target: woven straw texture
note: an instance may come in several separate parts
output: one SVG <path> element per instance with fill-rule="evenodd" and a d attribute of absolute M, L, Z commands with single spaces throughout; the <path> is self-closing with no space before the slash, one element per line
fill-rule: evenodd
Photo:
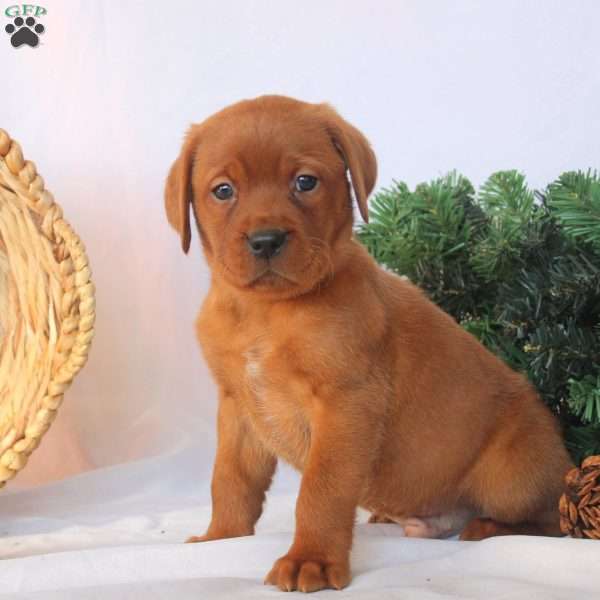
<path fill-rule="evenodd" d="M 19 145 L 0 128 L 0 488 L 26 465 L 28 458 L 52 423 L 63 398 L 63 394 L 86 361 L 92 337 L 95 314 L 94 288 L 84 247 L 77 235 L 63 218 L 61 210 L 47 190 L 33 163 L 24 159 Z"/>

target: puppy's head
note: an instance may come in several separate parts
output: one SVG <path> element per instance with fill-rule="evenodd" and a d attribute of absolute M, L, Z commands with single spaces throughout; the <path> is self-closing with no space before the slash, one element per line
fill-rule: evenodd
<path fill-rule="evenodd" d="M 189 130 L 179 156 L 171 168 L 166 184 L 165 201 L 168 220 L 180 234 L 183 251 L 188 252 L 191 238 L 190 211 L 194 215 L 207 260 L 215 273 L 237 288 L 277 297 L 294 296 L 308 291 L 333 273 L 344 255 L 344 246 L 351 238 L 353 215 L 350 188 L 350 181 L 363 219 L 367 219 L 367 198 L 374 186 L 377 170 L 375 157 L 365 137 L 326 104 L 310 104 L 279 96 L 265 96 L 230 106 Z"/>

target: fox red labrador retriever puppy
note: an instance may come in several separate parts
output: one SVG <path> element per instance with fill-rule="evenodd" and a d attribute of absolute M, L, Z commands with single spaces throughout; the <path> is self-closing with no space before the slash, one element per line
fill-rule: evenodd
<path fill-rule="evenodd" d="M 212 484 L 213 514 L 206 534 L 189 541 L 204 541 L 253 534 L 278 459 L 283 459 L 303 473 L 296 509 L 296 532 L 289 552 L 277 560 L 265 581 L 285 590 L 312 591 L 328 587 L 341 589 L 350 581 L 349 558 L 357 506 L 373 512 L 373 520 L 402 523 L 408 536 L 443 536 L 462 529 L 461 539 L 470 540 L 510 533 L 559 535 L 558 501 L 565 472 L 572 466 L 554 419 L 526 379 L 503 364 L 412 284 L 380 268 L 353 236 L 353 194 L 363 219 L 367 220 L 367 200 L 376 180 L 376 158 L 365 137 L 326 104 L 311 104 L 279 96 L 267 96 L 234 104 L 190 129 L 168 176 L 165 199 L 168 220 L 179 233 L 184 252 L 190 248 L 192 212 L 213 280 L 197 321 L 197 336 L 219 389 L 218 446 Z"/>

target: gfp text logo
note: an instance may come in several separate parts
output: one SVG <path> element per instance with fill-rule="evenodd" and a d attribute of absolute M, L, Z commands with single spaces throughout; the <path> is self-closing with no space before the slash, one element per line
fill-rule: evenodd
<path fill-rule="evenodd" d="M 27 45 L 33 48 L 37 47 L 39 43 L 39 35 L 43 34 L 45 30 L 45 26 L 36 20 L 47 14 L 46 8 L 36 5 L 23 4 L 21 5 L 13 5 L 6 8 L 4 12 L 5 16 L 13 21 L 5 26 L 5 31 L 10 37 L 10 41 L 13 47 L 17 48 L 24 45 Z"/>

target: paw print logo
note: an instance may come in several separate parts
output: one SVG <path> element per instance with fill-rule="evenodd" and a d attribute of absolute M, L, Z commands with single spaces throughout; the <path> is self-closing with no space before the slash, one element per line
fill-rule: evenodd
<path fill-rule="evenodd" d="M 32 16 L 24 20 L 21 16 L 14 19 L 13 24 L 6 25 L 5 30 L 7 34 L 11 35 L 10 41 L 13 47 L 17 48 L 23 45 L 28 45 L 31 47 L 36 47 L 39 43 L 39 34 L 44 33 L 45 29 L 43 25 L 36 22 Z"/>

